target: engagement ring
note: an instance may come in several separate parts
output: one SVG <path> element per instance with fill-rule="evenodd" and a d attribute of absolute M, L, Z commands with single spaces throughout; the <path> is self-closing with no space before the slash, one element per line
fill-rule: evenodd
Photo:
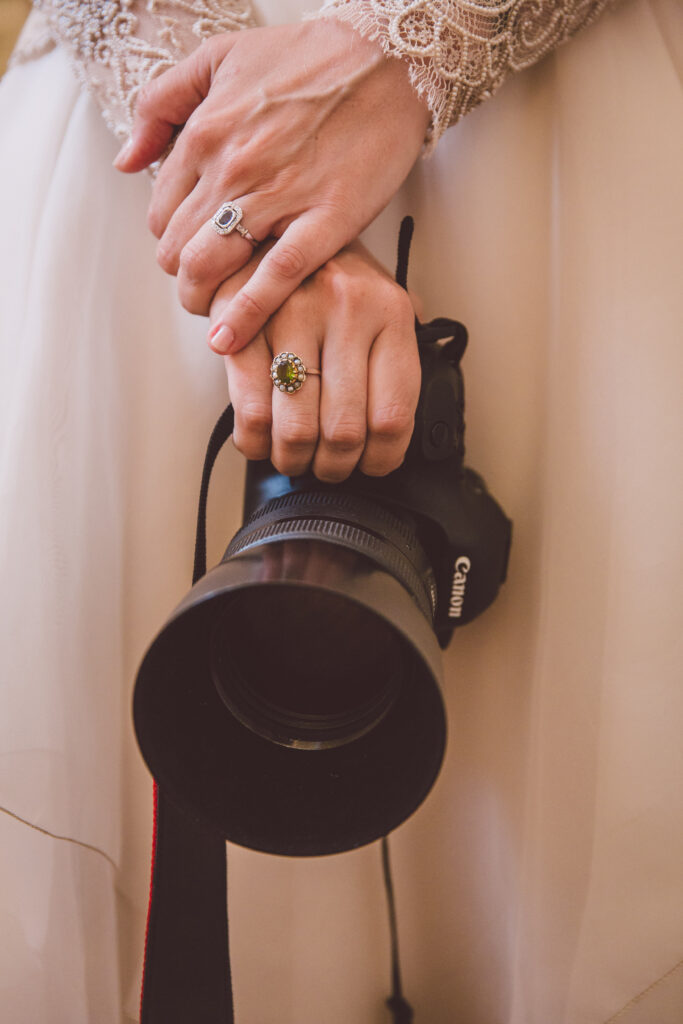
<path fill-rule="evenodd" d="M 218 210 L 212 219 L 212 226 L 217 233 L 223 235 L 229 235 L 235 230 L 244 238 L 254 246 L 259 245 L 258 241 L 241 222 L 243 218 L 243 212 L 241 207 L 235 202 L 225 202 Z"/>

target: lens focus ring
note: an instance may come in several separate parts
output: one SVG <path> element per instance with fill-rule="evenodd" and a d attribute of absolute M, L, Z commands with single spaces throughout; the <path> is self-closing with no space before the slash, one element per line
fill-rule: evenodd
<path fill-rule="evenodd" d="M 330 492 L 296 492 L 271 500 L 255 512 L 233 539 L 226 553 L 228 557 L 253 547 L 279 540 L 316 539 L 336 544 L 365 555 L 394 576 L 409 592 L 427 619 L 432 622 L 436 604 L 436 585 L 431 565 L 418 539 L 413 525 L 382 506 L 354 494 Z"/>

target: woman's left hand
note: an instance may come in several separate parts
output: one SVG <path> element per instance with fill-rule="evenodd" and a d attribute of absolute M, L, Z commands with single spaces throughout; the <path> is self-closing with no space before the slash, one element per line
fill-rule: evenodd
<path fill-rule="evenodd" d="M 358 466 L 365 474 L 383 476 L 401 465 L 412 433 L 421 377 L 414 323 L 415 313 L 409 296 L 358 242 L 353 242 L 299 287 L 246 349 L 225 359 L 235 417 L 234 444 L 248 459 L 270 459 L 281 473 L 295 477 L 311 469 L 320 480 L 334 483 L 344 479 Z M 321 376 L 309 375 L 298 392 L 287 394 L 273 387 L 270 370 L 273 357 L 281 352 L 295 352 L 309 368 L 320 369 Z M 221 287 L 210 309 L 214 332 L 221 327 L 224 309 L 255 267 L 251 264 Z M 211 345 L 217 347 L 221 338 L 210 334 Z"/>
<path fill-rule="evenodd" d="M 400 60 L 385 56 L 378 43 L 367 40 L 348 26 L 332 18 L 218 35 L 204 42 L 191 56 L 144 87 L 139 97 L 131 142 L 116 159 L 116 168 L 128 172 L 138 171 L 162 155 L 178 126 L 184 125 L 155 182 L 148 221 L 159 240 L 158 259 L 163 269 L 178 276 L 180 302 L 192 313 L 206 314 L 217 287 L 249 261 L 252 245 L 235 231 L 223 237 L 214 230 L 210 220 L 225 201 L 236 201 L 244 212 L 243 224 L 258 241 L 271 237 L 279 239 L 228 303 L 221 303 L 223 321 L 222 352 L 234 353 L 248 343 L 297 285 L 358 235 L 387 204 L 406 177 L 421 148 L 429 120 L 428 109 L 410 85 L 408 67 Z"/>

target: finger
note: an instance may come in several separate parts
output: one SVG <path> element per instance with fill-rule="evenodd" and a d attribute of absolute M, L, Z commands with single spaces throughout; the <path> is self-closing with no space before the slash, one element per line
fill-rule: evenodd
<path fill-rule="evenodd" d="M 172 152 L 158 174 L 152 189 L 152 194 L 147 213 L 147 226 L 157 239 L 161 239 L 175 213 L 182 204 L 196 202 L 196 192 L 201 183 L 196 167 L 192 164 L 185 163 L 181 158 L 175 159 Z"/>
<path fill-rule="evenodd" d="M 322 481 L 333 483 L 343 480 L 353 471 L 363 452 L 366 441 L 367 418 L 368 356 L 373 340 L 372 333 L 366 328 L 364 338 L 357 322 L 336 315 L 325 336 L 321 382 L 320 421 L 320 436 L 312 467 L 315 474 Z"/>
<path fill-rule="evenodd" d="M 271 453 L 271 460 L 278 471 L 286 476 L 299 476 L 308 470 L 312 461 L 318 440 L 319 424 L 320 378 L 309 373 L 300 390 L 293 393 L 282 392 L 271 384 L 273 413 Z M 319 351 L 318 340 L 299 323 L 294 331 L 282 329 L 282 325 L 276 318 L 267 330 L 270 346 L 275 355 L 281 352 L 294 353 L 309 368 L 318 369 Z"/>
<path fill-rule="evenodd" d="M 260 334 L 245 350 L 225 360 L 231 401 L 235 411 L 235 423 L 232 442 L 247 459 L 256 460 L 269 458 L 271 450 L 272 399 L 272 386 L 269 373 L 272 357 L 264 335 Z"/>
<path fill-rule="evenodd" d="M 205 222 L 183 247 L 180 254 L 177 272 L 178 278 L 178 295 L 183 306 L 190 312 L 201 315 L 205 314 L 219 285 L 231 277 L 250 260 L 256 248 L 254 244 L 242 236 L 237 229 L 226 235 L 219 234 L 214 228 L 212 219 Z M 250 235 L 259 242 L 268 235 L 271 224 L 261 210 L 259 215 L 249 212 L 253 200 L 239 198 L 237 204 L 244 212 L 239 226 L 249 227 Z M 161 242 L 164 243 L 171 230 L 172 224 Z"/>
<path fill-rule="evenodd" d="M 308 211 L 297 218 L 286 230 L 261 262 L 251 278 L 235 297 L 222 316 L 226 331 L 224 337 L 227 352 L 236 352 L 250 341 L 268 319 L 294 291 L 303 279 L 311 274 L 350 240 L 337 217 L 316 210 Z"/>
<path fill-rule="evenodd" d="M 376 339 L 371 350 L 368 371 L 368 431 L 366 445 L 358 467 L 367 475 L 382 476 L 396 469 L 402 462 L 412 434 L 420 386 L 420 365 L 414 328 L 406 323 L 387 326 Z"/>
<path fill-rule="evenodd" d="M 234 296 L 249 278 L 252 274 L 270 243 L 266 242 L 263 246 L 253 252 L 250 260 L 230 277 L 222 282 L 213 298 L 210 311 L 210 329 L 208 333 L 208 342 L 211 348 L 219 354 L 223 354 L 221 346 L 221 335 L 225 328 L 222 323 L 222 315 Z"/>
<path fill-rule="evenodd" d="M 133 173 L 141 170 L 162 156 L 178 126 L 184 125 L 192 113 L 208 94 L 215 69 L 234 44 L 233 35 L 227 33 L 213 39 L 205 40 L 194 53 L 177 65 L 145 85 L 140 91 L 136 106 L 134 126 L 130 139 L 117 156 L 113 164 L 118 170 L 128 173 Z"/>
<path fill-rule="evenodd" d="M 183 246 L 217 210 L 221 201 L 234 201 L 253 186 L 254 168 L 244 161 L 244 167 L 235 156 L 220 160 L 221 178 L 217 183 L 215 172 L 207 172 L 202 158 L 206 147 L 199 134 L 207 120 L 191 118 L 180 134 L 174 148 L 160 169 L 154 184 L 148 212 L 148 226 L 158 239 L 168 231 L 169 237 L 163 240 L 168 248 L 176 246 L 178 255 Z"/>

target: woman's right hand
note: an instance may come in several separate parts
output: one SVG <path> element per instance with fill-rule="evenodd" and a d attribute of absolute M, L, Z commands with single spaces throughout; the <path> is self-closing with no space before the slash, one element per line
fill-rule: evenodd
<path fill-rule="evenodd" d="M 232 355 L 248 343 L 299 284 L 358 235 L 389 202 L 414 164 L 427 130 L 430 113 L 411 83 L 408 64 L 384 54 L 381 45 L 332 17 L 295 24 L 271 26 L 218 35 L 204 42 L 190 57 L 146 85 L 139 95 L 132 139 L 116 160 L 117 169 L 136 172 L 162 156 L 178 127 L 183 126 L 155 181 L 147 222 L 159 240 L 158 259 L 164 270 L 178 277 L 179 300 L 189 312 L 205 315 L 221 282 L 238 272 L 251 256 L 251 244 L 237 233 L 217 234 L 211 218 L 227 200 L 236 201 L 245 216 L 241 225 L 257 240 L 277 238 L 250 278 L 243 277 L 231 303 L 221 303 L 223 320 L 222 353 Z"/>
<path fill-rule="evenodd" d="M 383 476 L 401 465 L 412 433 L 421 375 L 414 324 L 415 313 L 411 299 L 359 242 L 353 242 L 297 288 L 248 347 L 225 359 L 235 417 L 234 444 L 249 460 L 270 459 L 281 473 L 295 477 L 311 469 L 322 482 L 341 482 L 356 468 L 371 476 Z M 273 387 L 269 370 L 274 356 L 281 352 L 295 352 L 308 368 L 320 369 L 322 376 L 308 375 L 300 390 L 290 395 Z M 214 329 L 220 327 L 223 309 L 255 269 L 253 263 L 264 256 L 259 252 L 243 270 L 229 279 L 217 292 L 210 313 Z M 220 337 L 210 335 L 210 345 L 220 350 Z"/>

